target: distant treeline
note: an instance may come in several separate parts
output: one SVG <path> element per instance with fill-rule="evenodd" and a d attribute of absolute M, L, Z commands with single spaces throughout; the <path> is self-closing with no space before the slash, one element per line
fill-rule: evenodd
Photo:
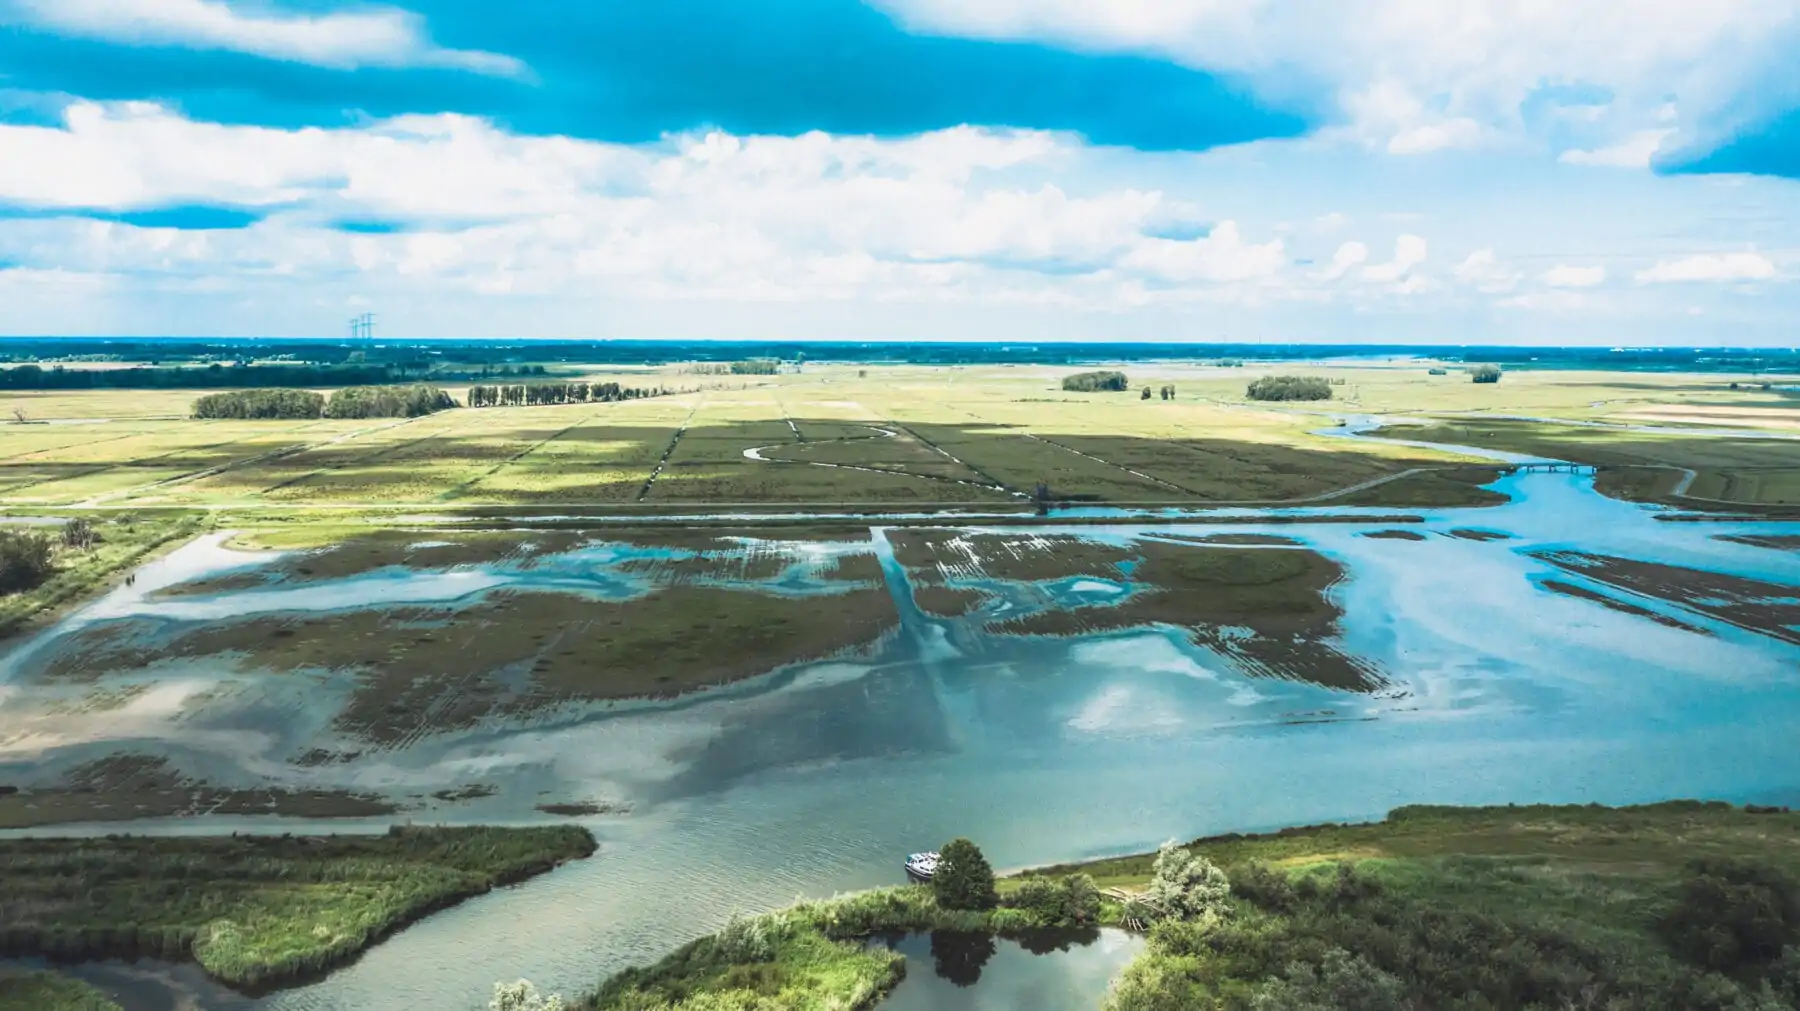
<path fill-rule="evenodd" d="M 326 408 L 326 398 L 321 394 L 306 390 L 284 389 L 255 389 L 211 394 L 200 398 L 193 403 L 192 416 L 197 419 L 317 419 L 322 417 Z"/>
<path fill-rule="evenodd" d="M 395 417 L 409 418 L 422 416 L 458 406 L 455 400 L 438 387 L 424 384 L 403 386 L 350 387 L 334 392 L 324 409 L 324 418 L 349 419 Z"/>
<path fill-rule="evenodd" d="M 1105 391 L 1125 391 L 1129 385 L 1127 377 L 1124 373 L 1116 371 L 1096 371 L 1075 374 L 1065 377 L 1062 382 L 1062 389 L 1066 391 L 1088 392 Z"/>
<path fill-rule="evenodd" d="M 1254 381 L 1248 386 L 1247 395 L 1251 400 L 1266 401 L 1310 401 L 1331 400 L 1333 395 L 1330 381 L 1321 377 L 1283 376 L 1265 376 Z"/>
<path fill-rule="evenodd" d="M 381 384 L 394 378 L 391 368 L 380 365 L 214 365 L 203 367 L 139 367 L 119 369 L 70 369 L 54 366 L 50 368 L 29 364 L 0 369 L 0 389 L 29 390 L 229 388 L 254 387 L 308 387 Z"/>
<path fill-rule="evenodd" d="M 468 406 L 473 407 L 518 406 L 620 401 L 666 395 L 669 391 L 665 388 L 622 387 L 619 383 L 554 382 L 499 386 L 472 386 L 468 392 Z"/>
<path fill-rule="evenodd" d="M 782 361 L 772 358 L 757 358 L 724 363 L 700 363 L 683 370 L 704 375 L 777 375 Z"/>

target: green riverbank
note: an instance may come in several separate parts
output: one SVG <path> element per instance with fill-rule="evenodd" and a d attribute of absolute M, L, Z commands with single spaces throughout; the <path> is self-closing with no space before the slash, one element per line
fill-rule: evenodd
<path fill-rule="evenodd" d="M 267 990 L 338 967 L 400 928 L 432 912 L 594 853 L 596 841 L 583 827 L 562 826 L 538 828 L 394 827 L 386 835 L 306 837 L 128 837 L 0 840 L 0 954 L 75 959 L 146 956 L 197 962 L 208 974 L 233 987 Z"/>
<path fill-rule="evenodd" d="M 906 972 L 902 959 L 862 940 L 879 934 L 944 929 L 1016 932 L 1057 920 L 1053 882 L 1088 875 L 1110 894 L 1092 910 L 1091 924 L 1147 929 L 1150 946 L 1121 976 L 1108 1000 L 1109 1011 L 1305 1011 L 1426 1009 L 1712 1009 L 1716 1011 L 1782 1011 L 1800 1006 L 1800 814 L 1711 803 L 1675 802 L 1639 807 L 1401 808 L 1378 824 L 1316 826 L 1263 835 L 1229 835 L 1198 840 L 1161 859 L 1149 854 L 1043 869 L 1000 881 L 1001 906 L 973 913 L 942 909 L 927 886 L 892 888 L 819 902 L 748 920 L 686 946 L 655 965 L 612 978 L 585 1006 L 613 1011 L 760 1011 L 872 1007 Z"/>

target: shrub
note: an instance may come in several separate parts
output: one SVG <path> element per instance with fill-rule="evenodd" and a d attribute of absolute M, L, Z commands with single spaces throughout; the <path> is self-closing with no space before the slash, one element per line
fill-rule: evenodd
<path fill-rule="evenodd" d="M 0 593 L 20 592 L 38 586 L 54 571 L 53 556 L 53 542 L 49 536 L 40 532 L 0 529 Z"/>
<path fill-rule="evenodd" d="M 747 917 L 735 913 L 723 929 L 713 936 L 713 951 L 721 961 L 737 964 L 770 962 L 775 959 L 777 941 L 785 934 L 786 922 L 779 916 Z"/>
<path fill-rule="evenodd" d="M 252 389 L 206 395 L 196 400 L 192 407 L 192 416 L 197 419 L 316 419 L 322 416 L 325 406 L 325 396 L 315 392 L 292 389 Z"/>
<path fill-rule="evenodd" d="M 1085 874 L 1072 874 L 1057 882 L 1041 877 L 1029 877 L 1006 899 L 1006 905 L 1028 915 L 1037 926 L 1048 927 L 1082 926 L 1093 922 L 1100 913 L 1100 892 L 1090 876 Z"/>
<path fill-rule="evenodd" d="M 1332 399 L 1333 394 L 1330 381 L 1320 377 L 1280 376 L 1265 376 L 1252 382 L 1247 389 L 1249 399 L 1260 401 L 1319 401 Z"/>
<path fill-rule="evenodd" d="M 1152 880 L 1145 893 L 1152 905 L 1170 916 L 1185 920 L 1222 919 L 1229 913 L 1230 882 L 1222 870 L 1206 858 L 1170 842 L 1161 847 L 1154 863 Z"/>
<path fill-rule="evenodd" d="M 965 838 L 958 838 L 945 845 L 940 854 L 939 864 L 932 880 L 933 891 L 939 905 L 947 909 L 968 910 L 992 909 L 998 902 L 994 874 L 986 858 L 975 844 Z"/>
<path fill-rule="evenodd" d="M 1750 965 L 1771 963 L 1782 956 L 1785 947 L 1800 937 L 1800 885 L 1778 868 L 1744 860 L 1714 859 L 1693 862 L 1676 904 L 1661 922 L 1666 937 L 1680 956 L 1707 968 L 1728 972 Z"/>
<path fill-rule="evenodd" d="M 61 531 L 61 540 L 64 546 L 72 549 L 85 550 L 100 541 L 101 537 L 92 520 L 85 517 L 74 517 L 64 524 Z"/>
<path fill-rule="evenodd" d="M 1114 371 L 1097 371 L 1069 375 L 1062 380 L 1062 389 L 1066 391 L 1085 392 L 1097 392 L 1101 391 L 1116 392 L 1125 391 L 1130 387 L 1125 373 Z"/>
<path fill-rule="evenodd" d="M 529 980 L 520 979 L 511 984 L 496 984 L 488 1011 L 563 1011 L 567 1006 L 560 995 L 541 995 Z"/>
<path fill-rule="evenodd" d="M 1502 370 L 1499 365 L 1488 363 L 1482 363 L 1469 368 L 1469 373 L 1474 383 L 1490 384 L 1499 382 L 1502 375 Z"/>
<path fill-rule="evenodd" d="M 1231 890 L 1234 895 L 1265 911 L 1287 913 L 1295 908 L 1297 897 L 1293 882 L 1286 873 L 1272 868 L 1259 861 L 1253 861 L 1233 871 L 1230 876 Z"/>
<path fill-rule="evenodd" d="M 1341 949 L 1332 949 L 1317 966 L 1303 962 L 1290 965 L 1283 980 L 1272 981 L 1250 1004 L 1252 1011 L 1407 1011 L 1413 1006 L 1400 979 Z"/>

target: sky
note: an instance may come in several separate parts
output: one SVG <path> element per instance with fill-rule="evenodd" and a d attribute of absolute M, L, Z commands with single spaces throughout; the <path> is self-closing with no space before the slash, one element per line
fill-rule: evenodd
<path fill-rule="evenodd" d="M 0 335 L 343 336 L 350 316 L 374 312 L 377 336 L 1356 342 L 1796 346 L 1800 332 L 1800 0 L 513 0 L 399 0 L 0 0 Z"/>

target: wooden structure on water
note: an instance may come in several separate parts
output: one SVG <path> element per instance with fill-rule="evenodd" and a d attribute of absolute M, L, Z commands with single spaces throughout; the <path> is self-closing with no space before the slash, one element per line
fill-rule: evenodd
<path fill-rule="evenodd" d="M 1593 465 L 1554 461 L 1512 464 L 1505 468 L 1507 474 L 1520 473 L 1550 473 L 1597 474 L 1601 468 Z"/>

